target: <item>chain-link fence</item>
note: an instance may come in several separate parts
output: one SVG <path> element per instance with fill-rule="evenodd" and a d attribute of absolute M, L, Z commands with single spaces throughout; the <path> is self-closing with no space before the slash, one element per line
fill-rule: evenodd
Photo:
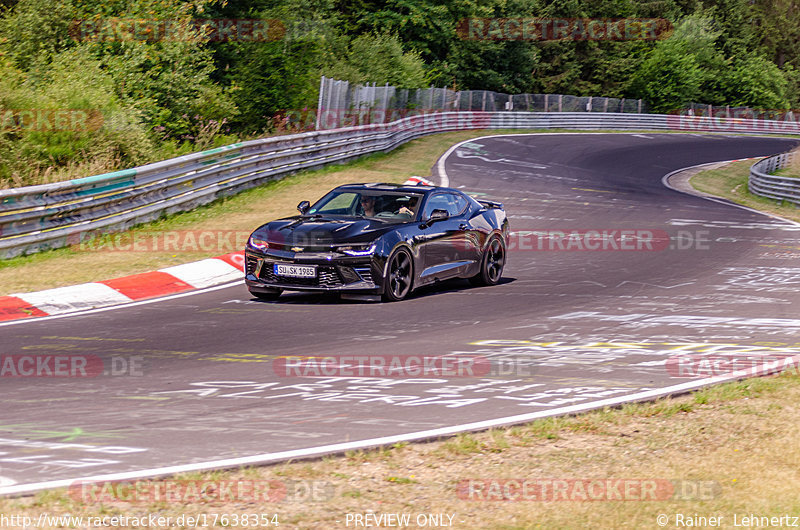
<path fill-rule="evenodd" d="M 315 123 L 316 130 L 320 130 L 374 123 L 385 123 L 416 114 L 446 111 L 488 111 L 571 112 L 647 113 L 647 106 L 642 100 L 600 97 L 584 97 L 555 94 L 521 94 L 513 95 L 489 91 L 454 91 L 446 88 L 400 89 L 387 84 L 379 87 L 375 84 L 355 85 L 345 81 L 322 77 Z M 289 121 L 308 121 L 307 116 L 286 116 Z"/>
<path fill-rule="evenodd" d="M 748 107 L 726 106 L 717 106 L 705 104 L 691 103 L 681 110 L 679 114 L 691 116 L 701 116 L 719 118 L 736 118 L 754 120 L 764 120 L 798 122 L 800 119 L 800 113 L 795 115 L 794 111 L 785 109 L 755 109 Z"/>

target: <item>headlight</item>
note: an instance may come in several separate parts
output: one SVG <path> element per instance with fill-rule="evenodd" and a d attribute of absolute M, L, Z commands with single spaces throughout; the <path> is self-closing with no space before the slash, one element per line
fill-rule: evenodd
<path fill-rule="evenodd" d="M 343 246 L 338 248 L 339 251 L 351 256 L 368 256 L 374 253 L 376 246 L 375 242 L 370 244 L 363 245 Z"/>
<path fill-rule="evenodd" d="M 260 239 L 251 236 L 248 241 L 248 245 L 253 248 L 261 251 L 265 251 L 269 248 L 269 244 L 267 241 Z"/>

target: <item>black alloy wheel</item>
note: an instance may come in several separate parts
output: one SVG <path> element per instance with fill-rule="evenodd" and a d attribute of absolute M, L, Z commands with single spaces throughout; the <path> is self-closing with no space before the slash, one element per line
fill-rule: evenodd
<path fill-rule="evenodd" d="M 469 279 L 473 285 L 488 286 L 495 285 L 500 282 L 506 259 L 506 251 L 505 246 L 501 238 L 497 236 L 493 236 L 488 244 L 482 260 L 481 271 L 475 276 Z"/>
<path fill-rule="evenodd" d="M 389 259 L 389 264 L 387 270 L 387 276 L 385 280 L 385 286 L 384 299 L 387 301 L 399 301 L 405 298 L 410 292 L 412 288 L 412 275 L 413 269 L 412 258 L 406 249 L 397 249 Z"/>

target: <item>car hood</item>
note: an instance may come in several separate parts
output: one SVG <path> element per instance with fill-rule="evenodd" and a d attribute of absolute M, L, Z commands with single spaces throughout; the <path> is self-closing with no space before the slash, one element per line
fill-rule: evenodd
<path fill-rule="evenodd" d="M 304 247 L 369 243 L 385 233 L 396 229 L 399 225 L 368 219 L 338 218 L 314 218 L 297 216 L 271 222 L 261 226 L 254 232 L 252 236 L 267 240 L 271 245 L 296 246 Z"/>

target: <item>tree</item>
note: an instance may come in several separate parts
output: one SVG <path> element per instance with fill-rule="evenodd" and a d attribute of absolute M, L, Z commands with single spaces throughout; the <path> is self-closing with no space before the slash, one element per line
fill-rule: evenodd
<path fill-rule="evenodd" d="M 714 104 L 725 104 L 719 85 L 721 77 L 728 64 L 721 53 L 714 45 L 719 33 L 712 29 L 711 20 L 700 16 L 686 17 L 676 28 L 674 35 L 668 39 L 658 42 L 646 56 L 631 78 L 629 89 L 633 97 L 644 99 L 650 103 L 651 110 L 658 112 L 667 112 L 676 110 L 693 101 Z"/>
<path fill-rule="evenodd" d="M 744 57 L 736 59 L 726 73 L 723 83 L 724 99 L 727 104 L 733 106 L 744 106 L 765 109 L 789 109 L 788 90 L 788 81 L 784 73 L 774 63 L 759 55 L 752 53 Z"/>
<path fill-rule="evenodd" d="M 17 66 L 27 69 L 36 64 L 46 64 L 53 55 L 74 45 L 74 41 L 69 38 L 69 27 L 74 12 L 70 0 L 54 2 L 47 0 L 20 0 L 13 10 L 0 19 L 0 52 L 10 57 Z"/>
<path fill-rule="evenodd" d="M 767 56 L 771 57 L 776 65 L 781 68 L 788 64 L 798 68 L 800 57 L 800 6 L 796 0 L 753 0 L 754 23 L 758 29 L 760 43 Z"/>
<path fill-rule="evenodd" d="M 357 83 L 373 82 L 380 84 L 386 83 L 401 88 L 419 88 L 425 86 L 428 80 L 426 74 L 425 64 L 417 52 L 404 52 L 401 42 L 395 35 L 366 35 L 353 39 L 344 54 L 330 54 L 322 71 L 325 75 Z"/>

